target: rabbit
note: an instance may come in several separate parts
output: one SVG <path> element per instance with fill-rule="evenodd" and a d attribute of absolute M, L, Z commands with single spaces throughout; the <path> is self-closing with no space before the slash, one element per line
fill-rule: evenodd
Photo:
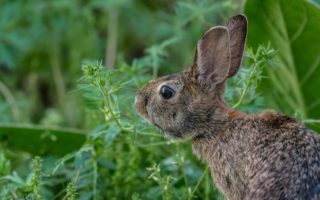
<path fill-rule="evenodd" d="M 254 114 L 246 113 L 230 108 L 224 99 L 225 80 L 236 74 L 240 67 L 246 39 L 247 29 L 247 18 L 243 15 L 236 15 L 229 20 L 225 26 L 216 26 L 209 29 L 198 42 L 193 64 L 186 70 L 180 73 L 161 77 L 146 84 L 136 93 L 135 106 L 138 113 L 169 136 L 178 139 L 191 139 L 194 153 L 208 162 L 213 182 L 228 200 L 237 200 L 242 199 L 249 200 L 268 200 L 275 199 L 280 200 L 298 199 L 296 200 L 320 199 L 320 138 L 316 133 L 306 128 L 302 123 L 295 119 L 278 113 L 272 110 L 268 110 Z"/>

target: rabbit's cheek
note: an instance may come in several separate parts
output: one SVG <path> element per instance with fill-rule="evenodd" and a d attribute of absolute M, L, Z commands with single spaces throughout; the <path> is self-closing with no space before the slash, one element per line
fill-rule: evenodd
<path fill-rule="evenodd" d="M 147 106 L 147 112 L 149 116 L 150 122 L 156 125 L 156 126 L 164 131 L 171 127 L 172 125 L 172 124 L 168 117 L 169 113 L 167 109 L 160 106 L 154 106 L 154 107 L 150 105 L 151 106 Z"/>
<path fill-rule="evenodd" d="M 149 119 L 152 123 L 157 124 L 157 125 L 162 127 L 163 129 L 163 118 L 167 116 L 163 116 L 163 109 L 162 111 L 161 107 L 157 106 L 158 105 L 151 102 L 147 104 L 146 109 L 147 115 Z"/>

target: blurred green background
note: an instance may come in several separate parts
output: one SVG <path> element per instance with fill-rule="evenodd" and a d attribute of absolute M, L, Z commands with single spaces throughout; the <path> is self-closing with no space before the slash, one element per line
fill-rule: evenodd
<path fill-rule="evenodd" d="M 212 183 L 205 163 L 192 155 L 190 142 L 172 141 L 165 138 L 136 114 L 133 107 L 135 91 L 147 81 L 159 76 L 180 71 L 192 64 L 196 43 L 203 33 L 213 25 L 222 25 L 233 15 L 243 13 L 247 15 L 249 22 L 247 46 L 243 68 L 235 78 L 229 81 L 226 96 L 229 103 L 245 111 L 255 112 L 268 107 L 300 119 L 312 129 L 319 131 L 320 107 L 320 14 L 319 1 L 295 0 L 164 0 L 158 1 L 136 0 L 0 0 L 0 199 L 198 199 L 223 199 Z"/>

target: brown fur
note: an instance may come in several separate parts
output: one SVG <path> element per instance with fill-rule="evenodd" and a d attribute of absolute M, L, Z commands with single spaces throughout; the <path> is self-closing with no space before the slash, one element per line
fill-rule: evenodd
<path fill-rule="evenodd" d="M 147 84 L 138 91 L 135 104 L 138 112 L 144 117 L 171 137 L 180 138 L 191 138 L 195 154 L 207 160 L 209 165 L 213 180 L 218 188 L 229 200 L 252 199 L 320 199 L 320 139 L 318 135 L 304 127 L 301 123 L 296 120 L 269 110 L 264 111 L 259 114 L 248 114 L 229 108 L 223 97 L 225 78 L 235 75 L 240 65 L 244 46 L 246 31 L 246 18 L 240 15 L 234 17 L 228 22 L 226 27 L 215 27 L 210 29 L 199 42 L 196 55 L 195 62 L 189 70 L 181 73 L 162 77 Z M 162 85 L 170 86 L 176 93 L 170 98 L 166 99 L 160 95 Z"/>
<path fill-rule="evenodd" d="M 266 110 L 262 112 L 259 114 L 259 116 L 261 119 L 270 120 L 276 120 L 278 116 L 276 112 L 272 110 Z"/>
<path fill-rule="evenodd" d="M 239 119 L 244 118 L 249 116 L 245 113 L 241 112 L 237 110 L 229 109 L 231 110 L 227 110 L 226 113 L 228 113 L 229 116 L 229 120 Z"/>

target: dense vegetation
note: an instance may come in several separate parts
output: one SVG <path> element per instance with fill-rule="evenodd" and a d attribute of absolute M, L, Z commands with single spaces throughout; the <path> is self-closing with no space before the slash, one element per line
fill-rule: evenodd
<path fill-rule="evenodd" d="M 192 155 L 190 141 L 175 141 L 167 139 L 136 114 L 133 106 L 135 91 L 147 81 L 164 74 L 178 72 L 192 63 L 196 42 L 204 31 L 212 25 L 222 24 L 232 15 L 243 12 L 249 17 L 249 36 L 243 67 L 238 75 L 228 82 L 228 88 L 225 94 L 230 105 L 249 112 L 255 112 L 268 107 L 298 118 L 319 133 L 320 105 L 318 89 L 320 85 L 320 37 L 320 9 L 316 1 L 294 0 L 248 0 L 244 3 L 236 0 L 176 0 L 172 1 L 88 0 L 25 1 L 13 0 L 0 0 L 0 186 L 0 199 L 133 199 L 224 199 L 213 186 L 206 164 Z"/>

